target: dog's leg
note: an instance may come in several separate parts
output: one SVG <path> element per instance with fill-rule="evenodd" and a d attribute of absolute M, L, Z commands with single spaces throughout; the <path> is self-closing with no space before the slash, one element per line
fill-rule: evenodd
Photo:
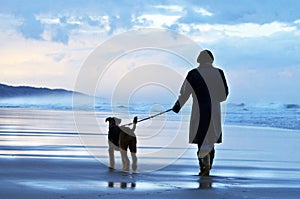
<path fill-rule="evenodd" d="M 132 161 L 132 171 L 135 173 L 137 169 L 137 158 L 136 153 L 131 153 Z"/>
<path fill-rule="evenodd" d="M 115 167 L 114 151 L 114 147 L 112 143 L 109 141 L 109 146 L 108 150 L 109 156 L 109 160 L 110 164 L 109 162 L 109 168 L 114 169 Z"/>
<path fill-rule="evenodd" d="M 123 166 L 123 171 L 124 171 L 128 172 L 129 170 L 130 161 L 127 155 L 127 151 L 126 150 L 122 150 L 121 148 L 120 153 L 121 151 L 121 155 Z"/>
<path fill-rule="evenodd" d="M 112 169 L 116 168 L 115 167 L 114 153 L 114 149 L 109 149 L 109 156 L 110 166 L 108 166 Z"/>

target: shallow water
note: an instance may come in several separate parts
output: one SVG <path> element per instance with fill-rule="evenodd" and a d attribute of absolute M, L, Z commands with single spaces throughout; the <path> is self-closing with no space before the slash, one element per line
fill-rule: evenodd
<path fill-rule="evenodd" d="M 186 122 L 179 125 L 180 130 L 176 130 L 178 126 L 175 121 L 165 122 L 158 121 L 141 125 L 137 128 L 138 144 L 139 173 L 135 175 L 129 175 L 124 179 L 124 175 L 118 172 L 108 173 L 106 166 L 108 162 L 106 125 L 104 119 L 108 114 L 104 112 L 98 112 L 96 118 L 98 126 L 93 126 L 88 122 L 84 132 L 78 132 L 72 111 L 39 110 L 27 109 L 0 109 L 0 160 L 3 167 L 12 169 L 10 173 L 0 173 L 4 180 L 12 181 L 19 185 L 33 187 L 41 189 L 77 189 L 80 185 L 77 180 L 81 179 L 91 187 L 104 187 L 109 189 L 122 188 L 138 190 L 153 189 L 181 189 L 244 187 L 277 187 L 300 188 L 300 156 L 297 154 L 300 148 L 298 142 L 300 138 L 300 133 L 297 131 L 251 127 L 225 126 L 224 131 L 224 142 L 216 147 L 216 157 L 210 178 L 200 178 L 195 175 L 199 172 L 195 146 L 187 144 Z M 120 157 L 116 152 L 117 168 L 121 168 Z M 82 112 L 83 116 L 89 118 L 90 113 Z"/>

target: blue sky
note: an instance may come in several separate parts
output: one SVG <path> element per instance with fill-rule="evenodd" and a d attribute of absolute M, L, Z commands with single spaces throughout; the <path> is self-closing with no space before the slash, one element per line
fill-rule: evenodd
<path fill-rule="evenodd" d="M 256 0 L 196 1 L 152 1 L 76 1 L 66 0 L 54 1 L 46 0 L 40 1 L 36 0 L 18 1 L 1 0 L 0 15 L 0 51 L 1 55 L 0 66 L 0 82 L 13 85 L 25 85 L 55 88 L 64 88 L 73 90 L 76 78 L 84 61 L 93 50 L 102 42 L 115 35 L 129 30 L 146 27 L 165 28 L 170 29 L 191 38 L 201 46 L 212 50 L 216 58 L 216 65 L 225 70 L 231 90 L 230 100 L 236 102 L 250 101 L 255 102 L 274 102 L 295 103 L 300 102 L 299 92 L 300 88 L 300 2 L 295 0 L 260 1 Z"/>

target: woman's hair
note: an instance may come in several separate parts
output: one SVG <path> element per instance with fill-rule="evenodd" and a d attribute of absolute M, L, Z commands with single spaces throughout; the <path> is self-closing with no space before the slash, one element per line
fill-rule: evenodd
<path fill-rule="evenodd" d="M 214 57 L 211 51 L 207 50 L 202 50 L 204 51 L 201 51 L 197 59 L 197 62 L 201 64 L 201 63 L 205 64 L 203 63 L 213 63 L 214 59 Z"/>

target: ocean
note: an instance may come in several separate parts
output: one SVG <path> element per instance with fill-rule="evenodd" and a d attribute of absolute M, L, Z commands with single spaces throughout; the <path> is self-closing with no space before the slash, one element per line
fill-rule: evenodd
<path fill-rule="evenodd" d="M 291 129 L 300 130 L 300 104 L 276 103 L 256 103 L 258 104 L 250 103 L 226 103 L 222 105 L 223 115 L 223 123 L 226 125 L 253 126 L 262 127 L 268 127 L 286 129 Z M 97 99 L 92 109 L 88 108 L 84 105 L 80 107 L 81 110 L 111 113 L 111 116 L 122 117 L 128 119 L 138 116 L 141 119 L 145 118 L 171 108 L 173 104 L 143 103 L 116 103 L 112 104 L 110 100 L 102 99 Z M 74 111 L 74 108 L 72 104 L 72 100 L 65 99 L 55 100 L 33 98 L 29 100 L 20 99 L 0 100 L 0 108 L 19 108 L 45 110 L 55 110 Z M 175 114 L 172 111 L 162 116 L 169 120 L 188 120 L 191 109 L 190 103 L 187 103 L 179 114 Z"/>
<path fill-rule="evenodd" d="M 273 127 L 275 128 L 290 129 L 300 130 L 300 104 L 268 103 L 260 104 L 232 103 L 228 103 L 227 106 L 226 113 L 225 124 L 229 124 L 245 126 Z"/>

